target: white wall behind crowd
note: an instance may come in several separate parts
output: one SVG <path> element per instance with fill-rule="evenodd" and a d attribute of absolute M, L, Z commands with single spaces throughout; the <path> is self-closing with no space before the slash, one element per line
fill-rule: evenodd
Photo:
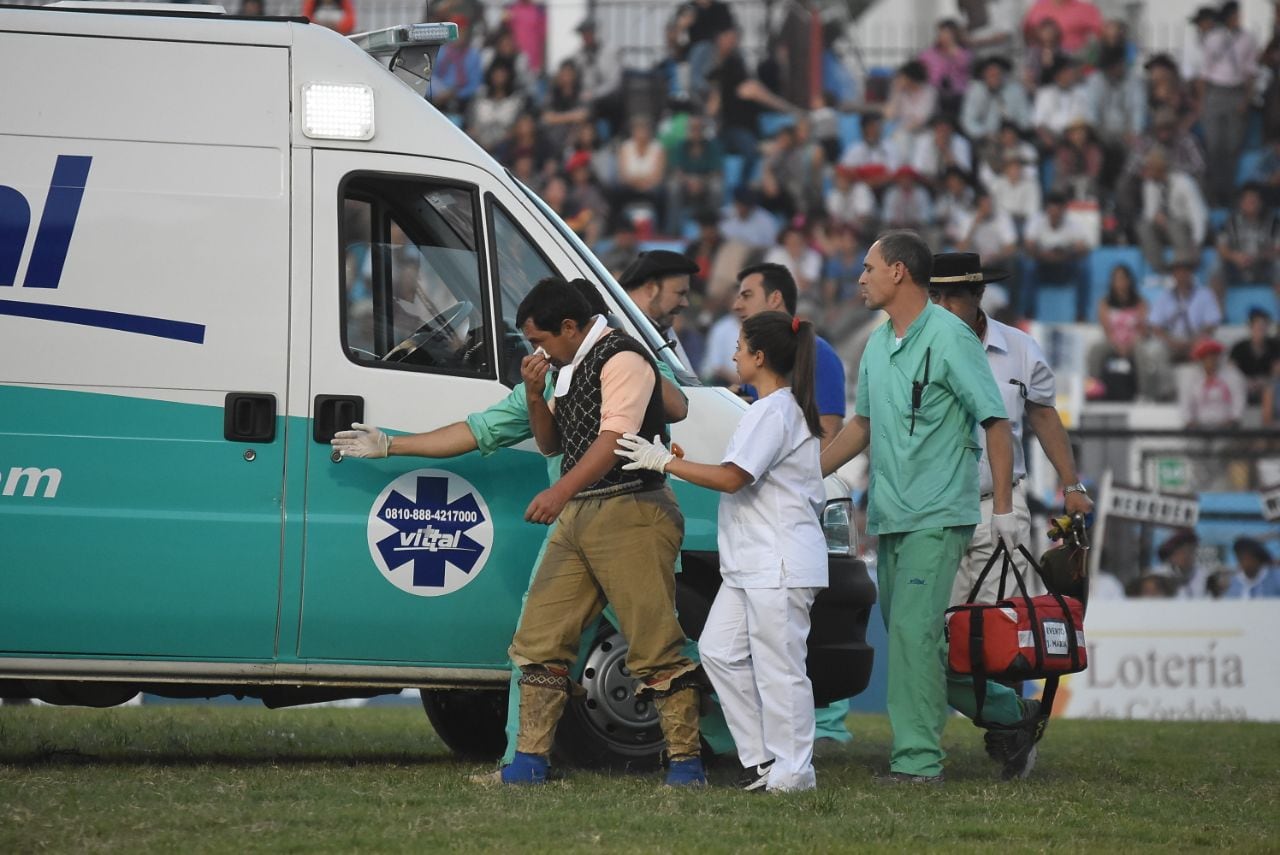
<path fill-rule="evenodd" d="M 1277 601 L 1165 601 L 1103 600 L 1090 603 L 1085 623 L 1090 668 L 1062 680 L 1054 714 L 1072 718 L 1280 721 L 1280 611 Z"/>

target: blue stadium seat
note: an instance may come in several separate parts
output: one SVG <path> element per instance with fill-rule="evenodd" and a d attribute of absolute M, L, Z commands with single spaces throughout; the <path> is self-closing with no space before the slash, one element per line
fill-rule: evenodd
<path fill-rule="evenodd" d="M 1088 264 L 1089 290 L 1086 308 L 1088 321 L 1097 322 L 1097 303 L 1106 293 L 1109 284 L 1112 269 L 1119 264 L 1124 264 L 1131 268 L 1140 286 L 1146 273 L 1146 266 L 1140 249 L 1132 246 L 1104 246 L 1096 249 L 1091 253 Z"/>
<path fill-rule="evenodd" d="M 1209 285 L 1210 278 L 1214 270 L 1218 263 L 1218 255 L 1216 248 L 1210 247 L 1202 249 L 1201 256 L 1201 262 L 1197 272 L 1198 281 L 1202 284 Z"/>
<path fill-rule="evenodd" d="M 856 113 L 840 113 L 838 120 L 838 129 L 840 145 L 842 151 L 853 143 L 861 140 L 861 126 L 860 115 Z"/>
<path fill-rule="evenodd" d="M 1265 154 L 1265 149 L 1253 149 L 1244 152 L 1241 156 L 1238 165 L 1236 177 L 1236 186 L 1242 185 L 1251 179 L 1256 171 L 1258 166 Z"/>
<path fill-rule="evenodd" d="M 1037 290 L 1034 319 L 1042 323 L 1061 324 L 1074 323 L 1076 319 L 1077 290 L 1075 286 L 1067 285 L 1040 285 Z"/>
<path fill-rule="evenodd" d="M 1230 216 L 1230 209 L 1222 207 L 1210 208 L 1209 215 L 1209 233 L 1214 234 L 1223 227 Z"/>
<path fill-rule="evenodd" d="M 771 138 L 782 129 L 793 126 L 795 122 L 794 117 L 786 113 L 768 112 L 759 115 L 759 121 L 762 137 Z"/>
<path fill-rule="evenodd" d="M 1246 324 L 1249 310 L 1256 305 L 1269 311 L 1274 319 L 1280 311 L 1280 304 L 1271 285 L 1263 283 L 1232 286 L 1226 287 L 1225 304 L 1226 324 Z"/>

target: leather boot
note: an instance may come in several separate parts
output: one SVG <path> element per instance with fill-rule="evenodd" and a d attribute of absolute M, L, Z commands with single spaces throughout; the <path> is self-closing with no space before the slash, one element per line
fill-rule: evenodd
<path fill-rule="evenodd" d="M 655 704 L 659 714 L 661 726 L 667 745 L 667 753 L 672 762 L 701 757 L 701 748 L 699 726 L 700 692 L 695 686 L 685 686 L 668 695 L 655 697 Z"/>
<path fill-rule="evenodd" d="M 547 758 L 551 752 L 556 728 L 567 700 L 569 686 L 567 677 L 552 674 L 542 670 L 526 672 L 520 679 L 520 694 L 519 727 L 516 744 L 517 752 Z"/>

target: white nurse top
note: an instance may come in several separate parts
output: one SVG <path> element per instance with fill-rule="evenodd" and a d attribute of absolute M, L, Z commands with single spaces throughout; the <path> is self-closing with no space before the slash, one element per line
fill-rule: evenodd
<path fill-rule="evenodd" d="M 750 475 L 753 481 L 736 493 L 721 495 L 718 516 L 718 542 L 723 583 L 734 588 L 825 587 L 829 584 L 826 544 L 819 519 L 826 500 L 820 468 L 820 441 L 810 432 L 802 411 L 789 388 L 781 388 L 756 401 L 746 411 L 730 441 L 722 462 L 736 465 Z"/>

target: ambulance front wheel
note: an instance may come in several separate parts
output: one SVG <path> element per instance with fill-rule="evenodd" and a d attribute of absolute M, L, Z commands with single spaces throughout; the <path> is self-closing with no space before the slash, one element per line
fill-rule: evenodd
<path fill-rule="evenodd" d="M 505 689 L 497 691 L 457 689 L 441 690 L 425 690 L 421 691 L 422 704 L 430 723 L 447 747 L 462 758 L 479 761 L 493 761 L 501 757 L 505 748 L 505 728 L 508 694 Z"/>

